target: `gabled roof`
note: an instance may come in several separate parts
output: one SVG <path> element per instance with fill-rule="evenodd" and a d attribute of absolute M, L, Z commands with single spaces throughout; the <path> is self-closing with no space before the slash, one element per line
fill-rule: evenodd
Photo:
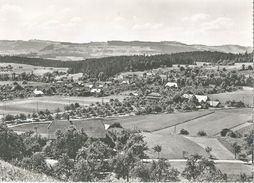
<path fill-rule="evenodd" d="M 219 101 L 208 101 L 208 104 L 213 107 L 217 107 L 220 103 Z"/>
<path fill-rule="evenodd" d="M 208 97 L 204 95 L 194 95 L 198 100 L 199 103 L 203 101 L 204 102 L 206 102 L 208 99 Z M 189 99 L 193 97 L 193 94 L 184 94 L 183 97 Z"/>
<path fill-rule="evenodd" d="M 167 82 L 165 86 L 172 87 L 178 87 L 178 86 L 176 82 L 168 82 L 168 84 Z"/>
<path fill-rule="evenodd" d="M 44 93 L 42 91 L 35 89 L 33 92 L 34 94 L 39 95 L 43 95 Z"/>
<path fill-rule="evenodd" d="M 160 97 L 162 96 L 158 93 L 154 92 L 151 93 L 146 96 L 155 97 Z"/>
<path fill-rule="evenodd" d="M 90 92 L 93 93 L 100 93 L 101 91 L 101 89 L 99 89 L 93 88 L 93 90 L 92 88 Z"/>
<path fill-rule="evenodd" d="M 206 102 L 208 99 L 208 97 L 204 95 L 195 95 L 195 96 L 198 100 L 199 102 L 203 102 L 201 101 Z"/>

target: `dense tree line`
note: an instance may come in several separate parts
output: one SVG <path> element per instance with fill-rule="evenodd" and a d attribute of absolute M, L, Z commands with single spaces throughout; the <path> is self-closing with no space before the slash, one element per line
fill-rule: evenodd
<path fill-rule="evenodd" d="M 148 56 L 144 55 L 124 56 L 119 56 L 100 58 L 87 59 L 82 61 L 67 61 L 53 60 L 49 60 L 38 58 L 30 58 L 14 56 L 0 56 L 0 62 L 27 64 L 38 66 L 57 67 L 65 67 L 70 68 L 70 73 L 75 73 L 82 72 L 87 74 L 91 77 L 98 77 L 99 73 L 103 72 L 105 76 L 109 77 L 114 75 L 120 72 L 129 71 L 140 71 L 158 68 L 161 66 L 165 66 L 169 67 L 173 64 L 194 64 L 197 62 L 207 62 L 216 63 L 225 61 L 238 62 L 252 62 L 252 54 L 237 54 L 216 52 L 204 51 L 198 51 L 194 52 L 189 52 Z"/>

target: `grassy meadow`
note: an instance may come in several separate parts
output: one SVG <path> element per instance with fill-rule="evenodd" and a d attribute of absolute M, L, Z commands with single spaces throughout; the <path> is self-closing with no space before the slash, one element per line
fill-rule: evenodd
<path fill-rule="evenodd" d="M 12 72 L 4 72 L 0 71 L 0 73 L 14 73 L 19 74 L 24 72 L 29 73 L 33 72 L 36 75 L 42 75 L 48 72 L 52 72 L 56 71 L 63 72 L 67 72 L 68 68 L 64 68 L 48 67 L 35 66 L 26 64 L 7 63 L 0 63 L 0 67 L 5 67 L 9 65 L 11 65 L 13 68 Z"/>
<path fill-rule="evenodd" d="M 0 102 L 0 114 L 8 114 L 27 113 L 31 113 L 43 110 L 43 111 L 47 109 L 54 112 L 58 107 L 60 110 L 64 110 L 64 106 L 74 103 L 78 103 L 82 106 L 86 106 L 97 102 L 103 102 L 101 101 L 107 102 L 112 98 L 119 98 L 119 100 L 123 100 L 124 96 L 119 96 L 99 97 L 101 98 L 90 96 L 92 97 L 78 97 L 58 96 L 45 96 L 41 97 L 34 97 L 23 99 L 17 99 L 10 101 Z"/>
<path fill-rule="evenodd" d="M 228 92 L 216 94 L 212 94 L 208 95 L 210 99 L 214 100 L 218 99 L 222 104 L 225 104 L 225 102 L 230 100 L 241 101 L 250 106 L 254 105 L 253 104 L 254 97 L 253 95 L 253 91 L 251 90 L 246 90 L 242 89 L 244 90 L 239 90 L 232 92 Z"/>
<path fill-rule="evenodd" d="M 206 111 L 204 110 L 205 111 L 188 112 L 184 113 L 160 114 L 140 115 L 136 116 L 121 117 L 113 118 L 107 118 L 105 119 L 105 123 L 111 124 L 117 122 L 121 124 L 124 128 L 133 129 L 138 129 L 151 132 L 164 129 L 182 123 L 184 123 L 190 120 L 197 118 L 201 116 L 208 115 L 212 112 L 207 110 Z"/>
<path fill-rule="evenodd" d="M 168 128 L 155 132 L 157 133 L 162 134 L 169 133 L 173 133 L 175 130 L 177 134 L 178 133 L 179 133 L 181 129 L 185 129 L 189 132 L 191 136 L 197 136 L 197 132 L 204 130 L 207 134 L 209 136 L 213 136 L 219 134 L 222 129 L 227 128 L 232 128 L 241 124 L 242 124 L 251 119 L 251 109 L 249 108 L 244 108 L 242 109 L 218 110 L 215 113 L 192 120 L 186 123 L 180 124 L 175 127 L 177 128 L 173 127 Z"/>

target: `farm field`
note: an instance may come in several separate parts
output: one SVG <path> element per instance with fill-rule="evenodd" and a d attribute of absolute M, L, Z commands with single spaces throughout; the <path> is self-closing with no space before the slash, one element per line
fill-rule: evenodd
<path fill-rule="evenodd" d="M 47 137 L 47 132 L 48 134 L 47 128 L 50 123 L 51 122 L 39 122 L 37 123 L 28 123 L 16 125 L 12 127 L 9 127 L 13 130 L 18 133 L 21 133 L 31 131 L 35 131 L 43 136 Z"/>
<path fill-rule="evenodd" d="M 57 130 L 66 131 L 71 124 L 68 121 L 64 120 L 59 120 L 57 121 L 49 122 L 45 122 L 27 123 L 11 126 L 9 127 L 12 129 L 16 132 L 19 133 L 31 131 L 35 131 L 44 137 L 55 138 L 55 134 Z M 86 134 L 90 137 L 97 137 L 101 138 L 105 137 L 105 128 L 103 124 L 103 119 L 97 118 L 93 119 L 81 120 L 72 120 L 73 125 L 77 127 L 79 129 L 83 128 Z M 89 130 L 86 130 L 88 126 Z"/>
<path fill-rule="evenodd" d="M 172 159 L 183 159 L 183 151 L 187 152 L 186 156 L 187 155 L 193 154 L 197 153 L 204 156 L 204 157 L 208 157 L 208 155 L 204 149 L 199 145 L 183 136 L 179 135 L 166 134 L 160 135 L 162 134 L 147 133 L 143 133 L 149 149 L 146 153 L 152 158 L 157 158 L 157 153 L 153 151 L 153 147 L 159 144 L 162 148 L 162 152 L 161 150 L 160 155 L 161 158 Z"/>
<path fill-rule="evenodd" d="M 254 105 L 253 104 L 254 97 L 253 95 L 253 91 L 251 90 L 237 90 L 239 91 L 230 92 L 215 94 L 208 95 L 209 98 L 213 100 L 214 100 L 218 99 L 221 103 L 225 104 L 226 101 L 230 100 L 241 101 L 250 106 Z"/>
<path fill-rule="evenodd" d="M 24 72 L 29 73 L 33 72 L 36 75 L 42 75 L 48 72 L 58 71 L 61 72 L 67 72 L 68 68 L 67 68 L 45 67 L 36 66 L 25 64 L 8 63 L 0 63 L 0 67 L 5 67 L 9 65 L 11 65 L 13 68 L 12 72 L 1 72 L 0 70 L 0 73 L 6 73 L 6 74 L 10 73 L 10 74 L 15 72 L 15 73 L 19 74 Z"/>
<path fill-rule="evenodd" d="M 236 63 L 233 65 L 220 65 L 219 68 L 221 70 L 224 68 L 228 70 L 234 70 L 238 69 L 236 70 L 242 69 L 242 65 L 244 64 L 246 69 L 247 67 L 248 69 L 249 64 L 251 66 L 254 64 L 251 62 L 243 62 L 241 63 Z M 218 68 L 218 66 L 216 65 L 207 65 L 209 66 L 204 66 L 204 68 L 208 69 L 217 70 Z M 203 62 L 197 62 L 197 66 L 199 66 L 199 67 L 206 63 L 206 64 L 210 64 L 209 63 Z"/>
<path fill-rule="evenodd" d="M 125 97 L 123 96 L 117 96 L 99 97 L 101 98 L 95 97 L 78 97 L 58 96 L 45 96 L 41 97 L 35 97 L 24 99 L 16 99 L 11 101 L 1 102 L 0 103 L 0 114 L 25 113 L 32 113 L 37 111 L 44 110 L 49 109 L 47 110 L 53 111 L 59 108 L 62 110 L 64 109 L 64 106 L 72 103 L 76 103 L 76 102 L 83 106 L 90 105 L 91 103 L 100 102 L 103 100 L 104 102 L 108 102 L 111 98 L 117 98 L 121 100 Z"/>
<path fill-rule="evenodd" d="M 227 128 L 232 128 L 241 124 L 251 119 L 251 109 L 249 108 L 244 108 L 242 109 L 218 110 L 215 113 L 192 120 L 186 123 L 180 124 L 175 127 L 166 128 L 156 132 L 154 132 L 160 134 L 173 133 L 175 130 L 178 134 L 182 128 L 183 129 L 187 130 L 190 134 L 190 136 L 197 136 L 197 132 L 201 130 L 204 130 L 207 134 L 209 136 L 213 136 L 219 134 L 222 129 Z"/>
<path fill-rule="evenodd" d="M 15 81 L 16 82 L 21 85 L 24 86 L 40 86 L 49 85 L 47 83 L 37 82 L 27 81 L 27 84 L 22 84 L 22 81 Z M 15 82 L 14 81 L 0 81 L 0 85 L 11 85 Z"/>
<path fill-rule="evenodd" d="M 201 137 L 194 137 L 186 136 L 186 138 L 201 146 L 204 150 L 206 147 L 210 147 L 212 148 L 211 155 L 213 155 L 216 159 L 229 160 L 234 160 L 234 155 L 219 142 L 217 138 Z"/>
<path fill-rule="evenodd" d="M 236 129 L 235 130 L 235 131 L 243 135 L 246 134 L 250 133 L 252 130 L 253 128 L 254 130 L 253 125 L 253 123 L 246 123 L 242 126 L 241 127 L 243 128 L 238 129 L 240 128 Z"/>
<path fill-rule="evenodd" d="M 163 129 L 178 124 L 206 115 L 210 115 L 211 111 L 207 110 L 202 110 L 204 111 L 190 112 L 183 113 L 161 114 L 142 115 L 134 116 L 123 117 L 111 118 L 107 118 L 105 119 L 105 123 L 110 124 L 118 122 L 119 123 L 125 128 L 132 129 L 139 129 L 141 130 L 153 132 L 154 131 Z"/>

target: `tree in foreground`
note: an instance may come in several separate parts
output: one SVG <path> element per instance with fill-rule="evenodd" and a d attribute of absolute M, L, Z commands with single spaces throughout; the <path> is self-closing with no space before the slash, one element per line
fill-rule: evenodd
<path fill-rule="evenodd" d="M 157 157 L 159 160 L 160 155 L 159 157 L 161 150 L 162 152 L 162 147 L 159 145 L 157 145 L 153 147 L 153 150 L 157 153 Z"/>
<path fill-rule="evenodd" d="M 79 149 L 84 145 L 88 138 L 85 132 L 81 129 L 81 131 L 78 131 L 74 126 L 70 126 L 66 132 L 62 133 L 59 129 L 56 133 L 56 140 L 50 144 L 45 151 L 47 152 L 47 154 L 57 158 L 64 154 L 67 154 L 70 158 L 74 159 L 76 156 Z"/>
<path fill-rule="evenodd" d="M 165 160 L 161 160 L 161 159 L 157 162 L 153 161 L 150 170 L 150 176 L 151 180 L 149 181 L 154 181 L 159 182 L 163 181 L 164 182 L 169 181 L 169 182 L 173 181 L 177 181 L 178 179 L 179 171 L 173 168 L 170 168 L 170 164 L 167 164 Z"/>
<path fill-rule="evenodd" d="M 83 159 L 79 159 L 79 161 L 75 164 L 72 176 L 72 180 L 75 181 L 80 181 L 85 182 L 96 181 L 96 179 L 94 167 L 95 167 L 94 164 L 88 162 L 87 160 Z"/>
<path fill-rule="evenodd" d="M 239 145 L 235 142 L 232 146 L 234 151 L 235 157 L 236 160 L 237 156 L 241 151 L 241 146 Z"/>
<path fill-rule="evenodd" d="M 44 173 L 48 175 L 51 175 L 52 173 L 50 169 L 47 165 L 46 163 L 44 154 L 39 152 L 34 153 L 31 157 L 27 157 L 23 158 L 20 164 L 21 167 L 35 171 L 39 173 Z"/>
<path fill-rule="evenodd" d="M 74 167 L 74 161 L 71 159 L 65 154 L 63 154 L 58 160 L 58 162 L 54 168 L 54 175 L 59 179 L 65 181 L 65 180 L 69 180 L 72 175 L 72 174 Z"/>
<path fill-rule="evenodd" d="M 18 158 L 22 158 L 23 154 L 24 154 L 25 148 L 22 138 L 12 130 L 7 127 L 6 125 L 2 124 L 0 124 L 0 158 L 4 160 L 9 160 Z"/>
<path fill-rule="evenodd" d="M 218 181 L 226 181 L 227 177 L 225 173 L 224 175 L 220 170 L 215 167 L 214 161 L 211 161 L 197 154 L 193 155 L 187 159 L 186 166 L 183 172 L 182 171 L 182 176 L 189 180 L 190 181 L 196 181 L 200 182 L 205 181 L 209 181 L 213 182 Z"/>
<path fill-rule="evenodd" d="M 205 150 L 209 155 L 210 158 L 212 158 L 211 152 L 212 150 L 212 148 L 208 146 L 205 148 Z"/>
<path fill-rule="evenodd" d="M 177 181 L 179 180 L 178 175 L 179 175 L 179 171 L 173 168 L 171 168 L 169 163 L 165 163 L 167 162 L 163 159 L 158 160 L 160 161 L 154 161 L 151 163 L 144 163 L 141 161 L 135 164 L 135 167 L 131 170 L 131 174 L 134 178 L 138 178 L 140 181 L 147 182 L 160 182 L 160 181 L 164 182 L 168 182 Z"/>
<path fill-rule="evenodd" d="M 124 130 L 119 133 L 116 133 L 114 139 L 115 137 L 115 149 L 117 150 L 117 154 L 113 159 L 112 163 L 113 169 L 113 171 L 118 179 L 121 178 L 126 179 L 128 182 L 130 177 L 130 172 L 134 167 L 137 162 L 146 157 L 145 152 L 147 149 L 146 143 L 144 142 L 144 138 L 139 132 L 135 131 Z"/>

